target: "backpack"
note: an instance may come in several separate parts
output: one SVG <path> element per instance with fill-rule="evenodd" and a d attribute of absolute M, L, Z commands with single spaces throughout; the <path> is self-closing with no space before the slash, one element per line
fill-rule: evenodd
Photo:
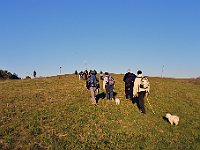
<path fill-rule="evenodd" d="M 140 83 L 140 88 L 145 89 L 147 89 L 147 91 L 149 87 L 150 85 L 150 84 L 147 77 L 142 77 Z"/>
<path fill-rule="evenodd" d="M 90 86 L 93 87 L 97 87 L 97 82 L 96 75 L 91 75 L 90 80 Z"/>
<path fill-rule="evenodd" d="M 108 85 L 114 85 L 115 83 L 114 79 L 110 76 L 108 78 Z"/>
<path fill-rule="evenodd" d="M 132 73 L 127 74 L 127 77 L 125 79 L 125 83 L 133 83 L 136 77 L 136 75 Z"/>

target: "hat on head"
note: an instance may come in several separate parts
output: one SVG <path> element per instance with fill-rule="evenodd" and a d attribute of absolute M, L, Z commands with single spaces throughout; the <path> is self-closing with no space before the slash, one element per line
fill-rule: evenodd
<path fill-rule="evenodd" d="M 131 72 L 131 69 L 128 69 L 128 72 Z"/>
<path fill-rule="evenodd" d="M 142 74 L 142 72 L 143 71 L 139 70 L 137 72 L 138 76 L 140 74 Z"/>

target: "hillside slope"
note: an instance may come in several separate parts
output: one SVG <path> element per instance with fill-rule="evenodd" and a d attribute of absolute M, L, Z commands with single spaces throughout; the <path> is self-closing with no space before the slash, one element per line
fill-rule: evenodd
<path fill-rule="evenodd" d="M 154 115 L 149 104 L 145 101 L 147 112 L 146 116 L 138 112 L 137 106 L 130 101 L 124 99 L 124 84 L 122 80 L 123 75 L 113 75 L 116 81 L 115 90 L 117 97 L 121 99 L 121 105 L 115 105 L 115 103 L 100 99 L 97 105 L 92 105 L 89 100 L 91 96 L 85 87 L 85 80 L 79 81 L 77 75 L 63 75 L 65 76 L 12 81 L 0 81 L 0 149 L 83 149 L 162 149 L 200 149 L 200 97 L 200 84 L 195 84 L 189 80 L 158 78 L 149 78 L 151 85 L 151 92 L 149 96 L 149 100 L 156 114 Z M 162 118 L 168 112 L 180 116 L 180 124 L 177 126 L 172 126 Z"/>

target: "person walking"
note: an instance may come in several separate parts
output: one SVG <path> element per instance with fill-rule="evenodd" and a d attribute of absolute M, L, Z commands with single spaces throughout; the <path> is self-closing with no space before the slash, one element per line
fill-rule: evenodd
<path fill-rule="evenodd" d="M 107 90 L 106 91 L 107 100 L 112 100 L 114 98 L 114 94 L 113 89 L 114 91 L 114 86 L 115 82 L 112 76 L 107 72 L 105 72 L 105 75 L 103 83 L 103 88 Z"/>
<path fill-rule="evenodd" d="M 126 99 L 128 99 L 132 100 L 133 98 L 133 89 L 134 83 L 136 76 L 136 75 L 132 73 L 130 69 L 128 69 L 128 71 L 124 76 L 123 80 L 125 84 L 125 95 Z"/>
<path fill-rule="evenodd" d="M 100 71 L 100 80 L 104 80 L 103 73 L 104 72 Z"/>
<path fill-rule="evenodd" d="M 36 78 L 36 71 L 34 69 L 33 74 L 34 78 Z"/>
<path fill-rule="evenodd" d="M 146 113 L 144 102 L 145 95 L 146 97 L 147 95 L 148 94 L 150 89 L 150 85 L 147 79 L 147 78 L 144 77 L 141 70 L 138 70 L 137 73 L 137 78 L 136 76 L 134 84 L 133 93 L 134 97 L 137 97 L 138 99 L 138 107 L 141 113 L 147 114 Z"/>
<path fill-rule="evenodd" d="M 92 104 L 96 104 L 96 99 L 95 99 L 97 87 L 98 85 L 98 79 L 97 79 L 95 71 L 91 71 L 86 82 L 86 86 L 89 91 L 90 89 L 91 97 Z"/>

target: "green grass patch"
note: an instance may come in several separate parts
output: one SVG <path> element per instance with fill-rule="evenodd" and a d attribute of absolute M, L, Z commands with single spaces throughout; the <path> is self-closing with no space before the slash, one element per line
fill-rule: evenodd
<path fill-rule="evenodd" d="M 9 81 L 11 80 L 0 81 L 0 149 L 76 149 L 146 149 L 150 150 L 159 149 L 200 149 L 200 123 L 199 119 L 200 113 L 200 87 L 199 80 L 185 79 L 155 78 L 149 78 L 151 85 L 151 92 L 149 96 L 149 100 L 156 114 L 153 113 L 149 104 L 145 99 L 145 104 L 147 111 L 146 115 L 139 113 L 137 106 L 130 101 L 125 99 L 124 90 L 123 75 L 119 75 L 113 74 L 116 81 L 115 90 L 117 96 L 121 101 L 120 105 L 116 105 L 114 101 L 108 101 L 100 99 L 97 105 L 92 105 L 90 101 L 90 92 L 86 89 L 84 80 L 79 81 L 77 75 L 65 75 L 57 77 L 44 78 L 40 78 L 25 80 Z M 180 116 L 180 124 L 177 126 L 172 126 L 162 118 L 168 112 Z"/>

